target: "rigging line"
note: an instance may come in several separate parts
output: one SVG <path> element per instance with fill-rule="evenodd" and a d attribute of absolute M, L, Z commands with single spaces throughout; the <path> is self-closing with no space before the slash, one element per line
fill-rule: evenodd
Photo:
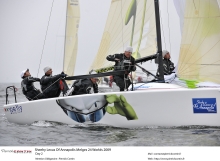
<path fill-rule="evenodd" d="M 170 29 L 169 22 L 170 24 L 169 19 L 169 15 L 168 8 L 169 10 L 168 5 L 169 7 L 168 2 L 168 0 L 167 1 L 167 11 L 168 19 L 168 23 L 169 37 L 169 41 L 170 47 L 170 51 L 172 54 L 171 49 L 170 35 Z"/>
<path fill-rule="evenodd" d="M 124 45 L 123 32 L 123 23 L 122 10 L 122 0 L 121 1 L 121 15 L 122 27 L 122 42 L 123 48 L 124 50 Z"/>
<path fill-rule="evenodd" d="M 66 42 L 67 38 L 69 38 L 69 36 L 67 37 L 66 31 L 67 27 L 68 17 L 68 4 L 69 4 L 68 0 L 66 2 L 66 6 L 64 11 L 66 12 L 65 15 L 65 23 L 64 38 L 64 45 L 63 43 L 64 47 L 63 45 L 64 49 L 63 54 L 62 60 L 63 58 L 62 64 L 62 68 L 64 72 L 65 57 L 66 53 Z"/>
<path fill-rule="evenodd" d="M 38 68 L 37 77 L 38 77 L 40 67 L 43 53 L 44 52 L 44 48 L 46 40 L 48 30 L 49 26 L 49 24 L 51 16 L 53 6 L 54 0 L 53 0 L 50 13 L 48 22 L 47 26 L 46 33 L 45 37 L 42 51 L 40 59 L 40 63 Z"/>
<path fill-rule="evenodd" d="M 49 88 L 53 85 L 62 78 L 58 78 L 58 79 L 45 89 L 42 91 L 43 92 L 38 94 L 32 99 L 30 100 L 32 100 L 38 96 L 38 95 L 42 94 Z"/>
<path fill-rule="evenodd" d="M 162 25 L 161 29 L 163 33 L 163 35 L 165 47 L 166 49 L 166 43 L 165 38 L 164 34 L 165 36 L 164 32 L 164 28 L 163 25 L 162 16 L 161 16 L 160 17 L 161 22 L 160 20 L 161 23 L 161 27 Z M 160 12 L 160 15 L 161 15 L 161 12 L 161 8 L 159 8 Z"/>
<path fill-rule="evenodd" d="M 206 35 L 202 41 L 199 45 L 197 49 L 196 49 L 194 53 L 196 53 L 196 52 L 204 41 L 205 41 L 206 36 L 208 35 L 214 25 L 212 25 L 211 25 L 209 30 Z M 219 41 L 217 43 L 212 46 L 212 48 L 209 48 L 211 49 L 199 58 L 190 64 L 193 64 L 199 60 L 207 54 L 208 54 L 208 53 Z M 191 66 L 191 65 L 185 68 L 180 69 L 184 72 L 185 70 Z M 194 54 L 191 54 L 193 55 L 189 58 L 191 59 Z M 213 24 L 216 22 L 217 21 L 213 21 Z M 217 19 L 216 17 L 215 19 Z"/>
<path fill-rule="evenodd" d="M 53 63 L 55 67 L 58 65 L 55 65 L 55 61 L 57 57 L 56 50 L 57 52 L 57 43 L 58 39 L 57 41 L 58 37 L 64 37 L 65 39 L 65 34 L 64 36 L 62 35 L 58 35 L 58 32 L 60 28 L 61 24 L 62 17 L 60 15 L 59 25 L 58 29 L 56 33 L 56 37 L 55 48 L 55 57 L 54 55 L 55 59 L 52 60 L 54 60 Z M 62 13 L 66 10 L 64 9 L 63 9 Z"/>

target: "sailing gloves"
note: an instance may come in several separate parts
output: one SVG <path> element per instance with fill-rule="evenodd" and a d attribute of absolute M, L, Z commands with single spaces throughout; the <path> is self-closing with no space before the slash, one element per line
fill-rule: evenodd
<path fill-rule="evenodd" d="M 63 72 L 61 72 L 61 77 L 64 78 L 68 75 Z"/>

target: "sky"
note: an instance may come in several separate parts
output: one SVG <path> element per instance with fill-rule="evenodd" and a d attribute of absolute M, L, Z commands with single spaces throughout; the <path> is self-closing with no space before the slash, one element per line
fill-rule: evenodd
<path fill-rule="evenodd" d="M 66 6 L 66 0 L 0 0 L 0 46 L 1 61 L 0 66 L 0 75 L 1 73 L 0 81 L 1 83 L 6 82 L 8 83 L 13 82 L 20 82 L 21 80 L 20 75 L 21 71 L 29 68 L 32 76 L 41 78 L 43 75 L 43 68 L 47 66 L 51 66 L 53 70 L 53 74 L 57 74 L 62 71 L 64 46 Z M 75 72 L 75 75 L 85 74 L 90 66 L 99 46 L 110 6 L 111 0 L 80 0 L 80 25 L 78 33 L 79 37 L 79 41 L 78 54 Z"/>
<path fill-rule="evenodd" d="M 0 0 L 0 52 L 1 56 L 0 71 L 0 83 L 20 82 L 21 80 L 20 75 L 21 71 L 29 68 L 32 76 L 41 78 L 44 75 L 43 68 L 49 65 L 53 70 L 53 74 L 58 74 L 62 71 L 63 63 L 64 43 L 66 15 L 66 1 L 64 0 Z M 78 45 L 78 51 L 74 75 L 83 75 L 87 73 L 96 53 L 97 53 L 104 29 L 109 9 L 111 4 L 111 0 L 79 0 L 80 6 L 80 21 L 78 33 L 79 38 Z M 174 11 L 172 1 L 174 0 L 169 0 L 170 5 L 165 4 L 165 1 L 161 1 L 161 13 L 164 17 L 161 22 L 164 27 L 168 26 L 169 30 L 165 31 L 162 37 L 163 47 L 171 51 L 171 54 L 179 51 L 179 46 L 180 38 L 178 38 L 179 30 L 179 21 L 174 21 L 176 14 L 172 13 Z M 174 61 L 177 61 L 178 57 L 173 56 Z M 168 15 L 167 9 L 171 12 Z M 170 34 L 170 32 L 174 33 L 176 34 Z M 173 45 L 169 45 L 170 42 Z M 165 41 L 169 43 L 164 43 Z"/>

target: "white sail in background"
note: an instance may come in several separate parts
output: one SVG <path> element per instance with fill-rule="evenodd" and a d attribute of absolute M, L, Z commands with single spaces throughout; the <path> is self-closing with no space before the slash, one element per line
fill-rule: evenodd
<path fill-rule="evenodd" d="M 67 11 L 66 30 L 65 47 L 64 60 L 63 65 L 63 69 L 66 74 L 71 76 L 74 75 L 74 70 L 76 62 L 76 58 L 78 49 L 78 30 L 80 18 L 80 13 L 79 4 L 78 0 L 67 0 Z"/>
<path fill-rule="evenodd" d="M 185 79 L 196 80 L 202 82 L 208 81 L 213 82 L 220 83 L 220 72 L 219 68 L 220 64 L 220 53 L 219 55 L 220 47 L 220 13 L 219 0 L 186 0 L 184 18 L 184 23 L 182 37 L 181 48 L 179 60 L 178 65 L 178 77 Z"/>
<path fill-rule="evenodd" d="M 106 56 L 111 54 L 120 53 L 124 52 L 124 48 L 128 45 L 133 46 L 133 56 L 136 58 L 147 56 L 156 53 L 156 35 L 155 18 L 154 5 L 154 1 L 148 0 L 112 0 L 110 9 L 106 24 L 100 45 L 98 52 L 90 69 L 97 69 L 113 65 L 114 64 L 106 60 Z"/>

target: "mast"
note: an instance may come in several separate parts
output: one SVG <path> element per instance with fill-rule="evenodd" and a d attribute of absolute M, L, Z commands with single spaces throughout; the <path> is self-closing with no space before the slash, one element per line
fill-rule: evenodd
<path fill-rule="evenodd" d="M 155 10 L 155 16 L 156 26 L 157 42 L 157 47 L 158 59 L 159 75 L 159 80 L 164 81 L 163 63 L 162 52 L 161 36 L 160 24 L 160 20 L 159 5 L 159 0 L 154 0 Z"/>

